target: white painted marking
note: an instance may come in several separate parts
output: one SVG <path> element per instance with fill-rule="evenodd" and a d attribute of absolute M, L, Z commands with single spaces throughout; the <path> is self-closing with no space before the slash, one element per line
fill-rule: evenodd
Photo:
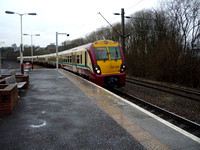
<path fill-rule="evenodd" d="M 45 125 L 47 124 L 45 120 L 41 125 L 29 125 L 33 128 L 39 128 L 45 126 L 47 126 Z"/>
<path fill-rule="evenodd" d="M 124 106 L 124 103 L 118 102 L 117 103 L 118 105 L 123 106 Z"/>
<path fill-rule="evenodd" d="M 58 78 L 62 79 L 66 77 L 64 76 L 58 76 Z"/>
<path fill-rule="evenodd" d="M 196 136 L 178 127 L 163 119 L 159 117 L 144 109 L 135 104 L 134 104 L 123 98 L 103 88 L 93 83 L 78 76 L 77 77 L 90 83 L 95 86 L 96 86 L 101 89 L 105 91 L 119 99 L 132 106 L 153 118 L 159 121 L 173 129 L 182 134 L 186 136 L 199 143 L 200 143 L 200 138 L 199 138 Z M 74 75 L 71 73 L 70 73 L 70 74 Z"/>
<path fill-rule="evenodd" d="M 45 114 L 46 112 L 47 111 L 42 111 L 42 114 Z"/>

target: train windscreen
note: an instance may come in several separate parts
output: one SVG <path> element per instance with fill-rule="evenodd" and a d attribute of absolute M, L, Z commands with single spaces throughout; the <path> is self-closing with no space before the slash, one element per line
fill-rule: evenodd
<path fill-rule="evenodd" d="M 95 52 L 97 60 L 105 60 L 103 61 L 108 60 L 109 60 L 107 49 L 106 47 L 95 47 Z"/>
<path fill-rule="evenodd" d="M 119 47 L 109 47 L 109 51 L 111 59 L 112 60 L 116 60 L 121 59 L 121 55 L 120 52 Z"/>

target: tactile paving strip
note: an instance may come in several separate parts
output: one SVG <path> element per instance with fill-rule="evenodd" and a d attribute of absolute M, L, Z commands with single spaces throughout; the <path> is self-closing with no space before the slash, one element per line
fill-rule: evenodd
<path fill-rule="evenodd" d="M 142 145 L 147 149 L 150 150 L 169 150 L 170 148 L 151 135 L 146 131 L 135 123 L 130 119 L 118 110 L 117 109 L 106 102 L 101 100 L 96 100 L 97 104 L 104 110 L 120 125 L 130 134 Z"/>

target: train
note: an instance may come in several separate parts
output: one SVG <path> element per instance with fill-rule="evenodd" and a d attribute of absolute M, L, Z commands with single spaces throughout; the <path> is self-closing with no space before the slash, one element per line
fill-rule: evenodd
<path fill-rule="evenodd" d="M 58 53 L 58 60 L 59 67 L 60 67 L 78 74 L 86 78 L 92 82 L 98 85 L 103 87 L 108 86 L 115 86 L 120 87 L 125 85 L 126 73 L 126 67 L 125 60 L 123 52 L 121 45 L 117 42 L 110 40 L 100 40 L 95 42 L 87 44 L 67 50 Z M 52 53 L 52 54 L 41 55 L 35 56 L 24 56 L 23 58 L 24 62 L 31 62 L 33 58 L 33 60 L 34 64 L 38 64 L 56 66 L 56 53 Z M 19 56 L 18 59 L 19 61 Z"/>

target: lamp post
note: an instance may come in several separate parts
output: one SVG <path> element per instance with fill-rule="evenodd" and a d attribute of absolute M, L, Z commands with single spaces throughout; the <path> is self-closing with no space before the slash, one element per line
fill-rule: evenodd
<path fill-rule="evenodd" d="M 57 73 L 56 80 L 58 80 L 58 34 L 62 34 L 68 36 L 70 35 L 66 33 L 60 33 L 56 32 L 56 63 Z"/>
<path fill-rule="evenodd" d="M 22 25 L 22 16 L 25 15 L 38 15 L 35 13 L 26 13 L 22 14 L 10 11 L 5 11 L 5 13 L 10 14 L 16 14 L 20 15 L 20 21 L 21 35 L 21 39 L 20 54 L 20 62 L 21 74 L 24 74 L 23 57 L 23 40 Z"/>
<path fill-rule="evenodd" d="M 33 46 L 32 42 L 33 44 L 32 40 L 33 36 L 40 36 L 40 34 L 24 34 L 22 35 L 31 36 L 31 50 L 32 62 L 31 61 L 32 68 L 33 70 Z"/>
<path fill-rule="evenodd" d="M 122 42 L 122 48 L 125 56 L 125 51 L 126 53 L 125 48 L 125 37 L 126 39 L 125 34 L 125 27 L 124 18 L 126 18 L 124 17 L 129 18 L 129 16 L 124 16 L 125 15 L 124 8 L 121 8 L 121 14 L 119 13 L 114 13 L 114 15 L 121 15 L 121 26 L 122 36 L 121 34 Z"/>
<path fill-rule="evenodd" d="M 2 74 L 1 73 L 1 63 L 2 65 L 1 61 L 2 63 L 1 58 L 2 60 L 1 55 L 1 49 L 0 52 L 0 78 Z M 0 42 L 0 44 L 4 44 L 4 42 Z"/>

